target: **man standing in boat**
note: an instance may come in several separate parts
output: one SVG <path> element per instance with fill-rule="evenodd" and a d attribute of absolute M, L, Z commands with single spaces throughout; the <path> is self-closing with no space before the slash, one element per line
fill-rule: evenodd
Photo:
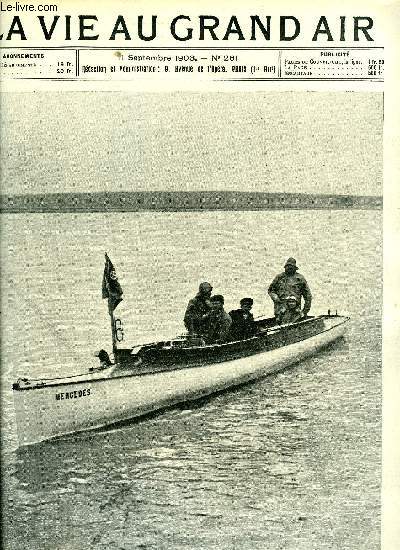
<path fill-rule="evenodd" d="M 305 299 L 301 313 L 304 318 L 311 309 L 312 295 L 306 279 L 297 270 L 296 260 L 291 257 L 285 262 L 284 271 L 276 276 L 268 288 L 268 293 L 274 303 L 274 313 L 278 322 L 283 317 L 287 307 L 286 301 L 288 297 L 295 297 L 297 301 L 297 306 L 301 309 L 301 298 Z"/>
<path fill-rule="evenodd" d="M 197 295 L 189 301 L 184 318 L 184 323 L 186 328 L 190 334 L 202 335 L 206 329 L 206 327 L 211 309 L 210 300 L 212 289 L 211 283 L 204 282 L 199 285 L 199 290 Z"/>

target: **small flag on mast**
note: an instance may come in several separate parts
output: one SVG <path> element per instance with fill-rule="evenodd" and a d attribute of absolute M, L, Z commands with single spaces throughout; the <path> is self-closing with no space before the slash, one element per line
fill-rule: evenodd
<path fill-rule="evenodd" d="M 102 295 L 103 299 L 108 298 L 109 309 L 110 315 L 122 300 L 122 296 L 123 292 L 119 282 L 113 265 L 110 259 L 105 252 L 105 265 L 103 277 L 102 290 Z"/>

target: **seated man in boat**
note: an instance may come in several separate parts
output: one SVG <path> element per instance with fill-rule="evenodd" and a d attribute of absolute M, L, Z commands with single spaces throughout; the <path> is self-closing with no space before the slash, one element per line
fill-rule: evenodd
<path fill-rule="evenodd" d="M 232 319 L 232 323 L 230 329 L 230 339 L 235 341 L 245 339 L 254 336 L 257 330 L 253 315 L 251 311 L 253 304 L 253 298 L 243 298 L 240 302 L 240 309 L 230 311 L 229 314 Z"/>
<path fill-rule="evenodd" d="M 277 323 L 282 324 L 294 323 L 301 320 L 303 318 L 303 314 L 300 306 L 297 299 L 295 295 L 291 295 L 286 298 L 285 302 L 285 307 L 281 311 L 280 315 L 277 316 Z"/>
<path fill-rule="evenodd" d="M 220 343 L 228 341 L 230 337 L 230 327 L 232 323 L 232 320 L 229 314 L 224 310 L 224 297 L 221 295 L 215 295 L 210 298 L 211 310 L 208 318 L 206 331 L 204 336 L 207 344 Z"/>
<path fill-rule="evenodd" d="M 298 305 L 301 307 L 301 299 L 304 298 L 304 303 L 302 313 L 305 318 L 311 307 L 312 297 L 310 289 L 304 276 L 300 274 L 294 258 L 289 258 L 284 267 L 284 271 L 276 276 L 268 288 L 268 293 L 274 304 L 274 313 L 276 318 L 279 319 L 287 308 L 286 299 L 289 296 L 295 296 Z"/>
<path fill-rule="evenodd" d="M 212 290 L 212 286 L 207 282 L 204 282 L 199 285 L 199 290 L 197 295 L 189 301 L 184 318 L 184 324 L 190 335 L 201 335 L 204 333 L 211 309 L 210 300 Z"/>

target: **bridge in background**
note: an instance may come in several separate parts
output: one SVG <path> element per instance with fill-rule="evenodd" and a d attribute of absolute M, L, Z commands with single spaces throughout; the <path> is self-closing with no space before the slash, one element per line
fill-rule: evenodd
<path fill-rule="evenodd" d="M 159 211 L 241 211 L 303 209 L 382 209 L 383 203 L 383 196 L 374 196 L 280 193 L 221 191 L 155 191 L 149 192 L 135 191 L 129 192 L 119 192 L 57 193 L 42 194 L 0 195 L 0 210 L 4 213 L 53 213 Z"/>

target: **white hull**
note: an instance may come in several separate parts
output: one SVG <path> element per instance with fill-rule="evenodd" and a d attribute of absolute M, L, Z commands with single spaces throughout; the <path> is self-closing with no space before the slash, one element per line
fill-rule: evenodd
<path fill-rule="evenodd" d="M 20 445 L 27 445 L 61 435 L 100 427 L 120 421 L 133 418 L 186 401 L 193 400 L 276 372 L 313 354 L 320 349 L 343 335 L 346 323 L 336 321 L 328 330 L 302 341 L 252 356 L 210 365 L 142 375 L 96 380 L 87 376 L 85 381 L 78 377 L 74 383 L 24 390 L 14 391 L 14 398 Z"/>

